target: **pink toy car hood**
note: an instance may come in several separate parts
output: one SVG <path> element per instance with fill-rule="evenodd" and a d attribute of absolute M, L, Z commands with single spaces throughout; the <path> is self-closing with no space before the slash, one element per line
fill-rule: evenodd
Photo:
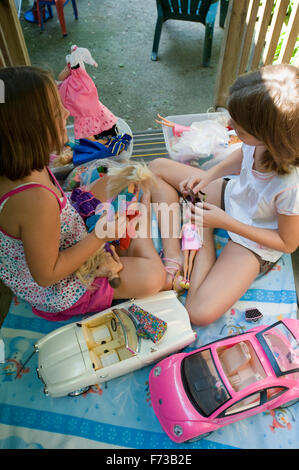
<path fill-rule="evenodd" d="M 155 411 L 168 420 L 172 420 L 172 410 L 176 408 L 176 420 L 180 420 L 184 421 L 189 420 L 194 420 L 198 421 L 198 412 L 190 407 L 190 402 L 185 394 L 180 372 L 182 360 L 185 358 L 186 354 L 182 353 L 183 354 L 177 354 L 160 362 L 158 367 L 161 368 L 161 375 L 163 376 L 163 380 L 159 379 L 159 389 L 154 391 L 157 393 L 152 394 L 152 403 L 155 399 L 155 407 L 153 403 Z M 177 390 L 181 390 L 181 394 L 171 394 L 169 388 L 169 383 L 176 384 Z M 153 368 L 150 374 L 150 382 L 154 388 L 156 370 L 157 369 Z"/>

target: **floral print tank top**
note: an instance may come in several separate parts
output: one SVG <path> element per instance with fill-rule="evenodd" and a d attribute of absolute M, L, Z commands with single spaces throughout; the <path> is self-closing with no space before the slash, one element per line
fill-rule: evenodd
<path fill-rule="evenodd" d="M 50 286 L 45 288 L 37 284 L 32 277 L 26 262 L 22 240 L 11 236 L 0 228 L 0 278 L 13 292 L 18 298 L 28 302 L 37 309 L 47 312 L 60 312 L 74 305 L 86 291 L 85 287 L 74 274 Z M 71 204 L 69 200 L 69 196 L 63 192 L 59 184 L 52 173 L 49 171 L 56 185 L 63 195 L 62 202 L 59 197 L 49 188 L 37 183 L 29 183 L 16 188 L 3 196 L 0 200 L 0 211 L 9 197 L 18 192 L 29 189 L 33 186 L 41 186 L 53 193 L 56 197 L 60 207 L 60 223 L 61 227 L 60 244 L 60 250 L 63 250 L 75 244 L 85 236 L 86 232 L 85 225 L 81 217 Z"/>

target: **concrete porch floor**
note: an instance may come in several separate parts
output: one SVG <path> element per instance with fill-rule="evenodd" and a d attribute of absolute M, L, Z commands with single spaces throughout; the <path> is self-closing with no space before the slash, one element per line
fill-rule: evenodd
<path fill-rule="evenodd" d="M 209 67 L 205 68 L 201 66 L 205 28 L 202 24 L 180 21 L 169 21 L 163 26 L 159 49 L 159 59 L 156 63 L 150 60 L 157 14 L 155 0 L 121 0 L 117 2 L 110 0 L 77 0 L 79 20 L 75 21 L 71 1 L 64 9 L 68 33 L 67 37 L 62 37 L 56 11 L 53 7 L 54 18 L 45 23 L 42 35 L 37 25 L 25 21 L 23 14 L 29 7 L 28 0 L 23 0 L 22 11 L 20 20 L 32 65 L 50 69 L 56 78 L 65 65 L 65 58 L 73 44 L 83 47 L 87 47 L 98 64 L 98 68 L 87 66 L 88 71 L 97 86 L 100 100 L 115 114 L 125 120 L 134 132 L 159 127 L 155 122 L 157 112 L 164 116 L 171 115 L 204 113 L 213 106 L 218 64 L 223 36 L 223 31 L 219 26 L 219 18 L 215 23 L 211 62 Z M 0 284 L 0 322 L 7 312 L 12 294 Z M 298 249 L 293 259 L 296 276 L 297 294 L 299 291 L 299 254 Z"/>

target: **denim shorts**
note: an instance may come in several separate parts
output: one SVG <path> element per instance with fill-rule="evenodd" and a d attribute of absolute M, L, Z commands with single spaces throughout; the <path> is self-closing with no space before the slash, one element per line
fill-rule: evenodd
<path fill-rule="evenodd" d="M 246 247 L 247 249 L 253 253 L 256 257 L 259 263 L 260 267 L 260 274 L 258 275 L 264 274 L 270 271 L 277 262 L 278 261 L 273 262 L 265 260 L 262 259 L 258 254 Z M 227 185 L 230 180 L 230 178 L 223 178 L 223 181 L 221 191 L 221 209 L 225 210 L 225 206 L 224 197 L 225 189 Z"/>

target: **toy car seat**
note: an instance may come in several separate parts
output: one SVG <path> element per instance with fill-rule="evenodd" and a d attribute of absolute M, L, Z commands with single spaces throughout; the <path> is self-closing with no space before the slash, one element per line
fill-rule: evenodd
<path fill-rule="evenodd" d="M 223 351 L 219 356 L 221 364 L 225 372 L 228 376 L 235 374 L 239 369 L 250 361 L 251 357 L 248 347 L 245 342 L 241 342 Z"/>

